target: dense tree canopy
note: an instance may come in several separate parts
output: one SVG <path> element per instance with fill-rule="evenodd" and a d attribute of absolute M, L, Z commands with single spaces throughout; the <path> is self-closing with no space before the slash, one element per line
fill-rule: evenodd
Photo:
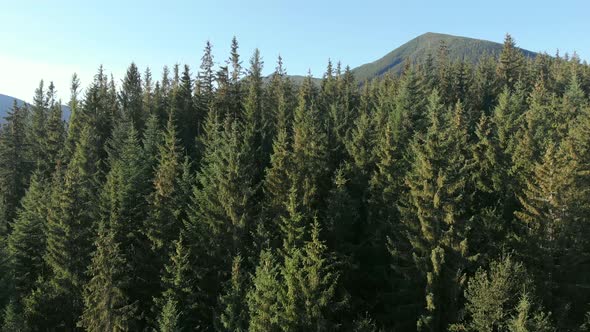
<path fill-rule="evenodd" d="M 264 63 L 258 49 L 244 66 L 234 37 L 228 62 L 216 68 L 209 41 L 197 70 L 186 65 L 164 68 L 161 80 L 131 64 L 119 88 L 101 67 L 83 95 L 78 77 L 72 77 L 69 121 L 64 121 L 54 86 L 40 83 L 31 105 L 14 105 L 0 128 L 0 325 L 3 331 L 583 331 L 590 327 L 590 67 L 576 57 L 524 56 L 509 35 L 499 56 L 482 56 L 476 64 L 450 59 L 447 45 L 417 64 L 408 58 L 401 73 L 358 83 L 349 68 L 330 62 L 320 83 L 308 76 L 297 84 L 287 75 L 281 57 L 272 76 L 263 77 Z"/>

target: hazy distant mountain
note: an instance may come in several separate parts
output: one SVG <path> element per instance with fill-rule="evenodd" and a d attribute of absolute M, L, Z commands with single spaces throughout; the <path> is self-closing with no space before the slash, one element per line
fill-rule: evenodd
<path fill-rule="evenodd" d="M 5 122 L 4 118 L 13 106 L 14 101 L 16 100 L 18 106 L 23 106 L 26 102 L 17 98 L 1 94 L 0 93 L 0 123 Z M 63 112 L 62 116 L 64 120 L 69 119 L 70 111 L 69 107 L 65 105 L 62 105 L 62 112 Z"/>
<path fill-rule="evenodd" d="M 423 60 L 430 54 L 435 56 L 442 40 L 445 42 L 448 48 L 450 61 L 465 59 L 463 60 L 475 63 L 484 55 L 491 55 L 495 56 L 499 55 L 503 47 L 502 44 L 485 40 L 429 32 L 415 38 L 400 46 L 376 61 L 362 65 L 353 69 L 353 72 L 357 80 L 362 81 L 380 76 L 391 71 L 399 73 L 406 58 L 415 63 Z M 533 57 L 537 54 L 527 50 L 521 49 L 526 57 Z"/>

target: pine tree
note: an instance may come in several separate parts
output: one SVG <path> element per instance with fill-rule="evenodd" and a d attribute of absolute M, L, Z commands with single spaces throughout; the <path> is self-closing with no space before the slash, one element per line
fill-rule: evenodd
<path fill-rule="evenodd" d="M 82 311 L 82 290 L 87 278 L 85 273 L 90 263 L 96 216 L 96 208 L 95 178 L 97 159 L 97 154 L 94 149 L 96 137 L 92 129 L 86 125 L 82 131 L 76 150 L 61 181 L 58 177 L 54 184 L 48 215 L 47 250 L 45 256 L 45 260 L 50 272 L 47 280 L 39 286 L 39 291 L 32 294 L 29 300 L 30 304 L 31 315 L 45 317 L 53 322 L 40 323 L 46 326 L 63 326 L 64 330 L 73 330 Z"/>
<path fill-rule="evenodd" d="M 527 182 L 526 188 L 519 198 L 522 208 L 515 213 L 523 228 L 524 251 L 526 259 L 536 279 L 538 286 L 542 284 L 544 303 L 556 313 L 559 317 L 570 314 L 583 316 L 583 310 L 576 310 L 570 313 L 565 312 L 568 302 L 582 307 L 581 298 L 586 294 L 585 287 L 588 281 L 584 278 L 574 276 L 566 272 L 569 266 L 577 266 L 576 270 L 580 270 L 584 267 L 575 262 L 583 262 L 582 249 L 575 244 L 581 243 L 578 239 L 578 224 L 584 220 L 584 201 L 583 197 L 585 190 L 578 187 L 576 176 L 578 167 L 575 159 L 570 158 L 565 149 L 560 149 L 550 144 L 542 161 L 535 165 L 533 175 Z"/>
<path fill-rule="evenodd" d="M 138 67 L 132 62 L 128 69 L 124 80 L 123 81 L 122 88 L 119 97 L 121 103 L 123 119 L 132 122 L 136 131 L 141 135 L 144 129 L 146 120 L 148 113 L 144 111 L 142 83 Z"/>
<path fill-rule="evenodd" d="M 95 130 L 96 139 L 94 141 L 94 150 L 97 151 L 98 160 L 103 161 L 107 158 L 106 152 L 103 148 L 111 135 L 116 120 L 121 118 L 114 82 L 112 79 L 109 83 L 108 77 L 104 73 L 103 67 L 101 66 L 91 85 L 87 88 L 80 119 L 79 133 L 73 138 L 74 142 L 80 142 L 83 129 L 88 126 Z"/>
<path fill-rule="evenodd" d="M 276 247 L 281 243 L 275 239 L 278 233 L 278 229 L 275 221 L 287 215 L 286 205 L 289 200 L 291 184 L 290 182 L 291 154 L 289 147 L 289 141 L 286 130 L 282 128 L 279 132 L 273 143 L 273 152 L 270 162 L 270 167 L 266 169 L 266 174 L 263 185 L 264 199 L 262 210 L 262 222 L 257 231 L 258 235 Z"/>
<path fill-rule="evenodd" d="M 70 100 L 67 105 L 70 109 L 70 115 L 67 128 L 66 139 L 65 138 L 64 159 L 66 165 L 69 161 L 75 150 L 75 146 L 80 134 L 84 114 L 82 112 L 83 108 L 79 99 L 80 90 L 80 81 L 76 73 L 72 75 L 70 90 Z"/>
<path fill-rule="evenodd" d="M 159 325 L 162 326 L 162 321 L 168 321 L 167 326 L 171 326 L 173 322 L 176 329 L 183 331 L 202 326 L 202 321 L 207 314 L 206 312 L 200 312 L 205 308 L 200 308 L 198 303 L 199 289 L 195 287 L 195 272 L 189 261 L 191 256 L 190 251 L 184 243 L 184 239 L 181 235 L 178 240 L 174 241 L 174 251 L 170 253 L 170 258 L 169 262 L 165 267 L 162 278 L 162 284 L 164 287 L 164 291 L 160 297 L 155 300 L 156 307 L 160 308 Z"/>
<path fill-rule="evenodd" d="M 452 325 L 449 330 L 456 331 L 490 331 L 506 331 L 513 316 L 517 311 L 520 299 L 520 294 L 531 291 L 532 284 L 522 263 L 515 261 L 511 255 L 506 255 L 502 259 L 492 261 L 488 269 L 479 268 L 475 274 L 469 281 L 465 293 L 466 305 L 465 303 L 466 319 L 461 323 Z"/>
<path fill-rule="evenodd" d="M 305 244 L 303 251 L 302 270 L 303 276 L 300 282 L 302 301 L 304 305 L 304 317 L 300 320 L 304 322 L 303 329 L 309 331 L 320 331 L 329 330 L 336 327 L 330 318 L 330 314 L 336 311 L 338 307 L 336 300 L 336 289 L 339 276 L 332 261 L 326 245 L 319 239 L 320 231 L 319 223 L 316 218 L 312 227 L 311 234 L 311 240 Z"/>
<path fill-rule="evenodd" d="M 185 64 L 184 69 L 177 88 L 173 90 L 172 101 L 173 111 L 168 115 L 173 114 L 179 138 L 184 150 L 190 155 L 196 154 L 195 148 L 196 138 L 200 131 L 202 123 L 203 116 L 198 112 L 193 95 L 193 80 L 192 80 L 189 66 Z"/>
<path fill-rule="evenodd" d="M 290 174 L 291 182 L 296 188 L 305 218 L 309 218 L 313 216 L 315 210 L 319 208 L 323 202 L 322 199 L 327 191 L 329 186 L 327 179 L 329 158 L 326 143 L 326 135 L 320 122 L 321 117 L 318 109 L 314 103 L 314 91 L 313 84 L 309 75 L 300 88 L 298 100 L 298 105 L 295 111 L 293 127 L 292 161 L 294 168 Z"/>
<path fill-rule="evenodd" d="M 412 169 L 405 180 L 409 190 L 407 200 L 402 209 L 402 220 L 407 229 L 408 238 L 416 266 L 426 284 L 425 293 L 425 312 L 418 321 L 418 330 L 436 331 L 445 329 L 458 315 L 460 294 L 465 281 L 465 272 L 472 258 L 468 247 L 469 235 L 469 193 L 468 172 L 470 163 L 466 140 L 467 136 L 462 105 L 458 103 L 451 114 L 446 114 L 446 119 L 440 114 L 431 114 L 431 125 L 425 137 L 413 142 L 412 149 L 414 160 Z"/>
<path fill-rule="evenodd" d="M 396 143 L 402 150 L 406 149 L 411 138 L 414 132 L 424 132 L 426 128 L 425 120 L 426 120 L 424 97 L 421 85 L 413 68 L 411 66 L 403 75 L 400 81 L 399 86 L 394 101 L 395 108 L 392 115 L 394 139 Z"/>
<path fill-rule="evenodd" d="M 47 160 L 45 145 L 47 134 L 47 121 L 49 110 L 49 102 L 47 98 L 47 92 L 45 91 L 43 79 L 41 80 L 33 98 L 33 104 L 31 108 L 31 117 L 30 132 L 28 136 L 31 148 L 31 152 L 35 166 L 46 172 L 48 168 L 46 164 Z"/>
<path fill-rule="evenodd" d="M 179 315 L 177 311 L 177 305 L 175 301 L 170 298 L 166 303 L 162 310 L 162 311 L 158 317 L 158 331 L 165 332 L 179 332 L 181 331 L 178 325 L 178 317 Z"/>
<path fill-rule="evenodd" d="M 500 55 L 498 68 L 497 71 L 499 78 L 508 89 L 513 89 L 517 81 L 521 78 L 523 68 L 524 57 L 521 51 L 517 48 L 514 40 L 509 33 L 505 35 L 503 50 Z"/>
<path fill-rule="evenodd" d="M 190 209 L 189 218 L 189 229 L 193 235 L 200 239 L 201 243 L 206 246 L 206 251 L 217 263 L 207 267 L 213 269 L 215 265 L 226 274 L 233 258 L 238 252 L 246 252 L 249 244 L 248 238 L 254 226 L 256 203 L 252 198 L 256 190 L 252 175 L 252 164 L 249 156 L 244 154 L 243 138 L 239 130 L 239 123 L 228 119 L 225 123 L 224 131 L 218 131 L 212 142 L 208 143 L 201 168 L 196 179 L 197 183 Z M 208 233 L 205 239 L 199 233 L 204 231 Z"/>
<path fill-rule="evenodd" d="M 156 114 L 156 104 L 154 100 L 154 88 L 153 84 L 151 71 L 149 67 L 145 68 L 142 90 L 142 107 L 145 114 L 145 118 L 151 117 L 152 115 Z"/>
<path fill-rule="evenodd" d="M 27 109 L 18 107 L 15 101 L 11 110 L 5 118 L 6 122 L 2 127 L 0 138 L 0 237 L 6 236 L 11 229 L 11 224 L 15 217 L 19 201 L 24 194 L 28 183 L 31 170 L 31 156 L 29 153 L 28 139 L 26 130 L 27 126 Z"/>
<path fill-rule="evenodd" d="M 231 69 L 228 76 L 229 81 L 228 90 L 228 114 L 235 119 L 240 119 L 243 113 L 242 106 L 243 88 L 241 80 L 243 72 L 242 65 L 238 51 L 239 48 L 237 39 L 234 35 L 231 45 L 230 57 L 227 62 Z"/>
<path fill-rule="evenodd" d="M 481 259 L 486 260 L 490 257 L 497 255 L 501 250 L 502 246 L 506 244 L 508 233 L 512 231 L 512 226 L 508 221 L 513 219 L 512 217 L 516 203 L 512 193 L 514 189 L 509 176 L 511 160 L 501 148 L 499 142 L 495 125 L 489 117 L 482 115 L 476 127 L 475 132 L 477 139 L 471 147 L 474 168 L 471 173 L 471 178 L 474 188 L 474 192 L 472 210 L 475 217 L 480 219 L 481 230 L 476 233 L 472 243 L 474 247 L 479 248 Z"/>
<path fill-rule="evenodd" d="M 226 289 L 224 293 L 220 298 L 220 304 L 221 312 L 219 317 L 218 330 L 223 331 L 229 331 L 244 332 L 248 330 L 248 310 L 246 301 L 247 287 L 247 278 L 243 270 L 242 259 L 239 255 L 234 258 L 232 266 L 232 271 L 230 280 L 226 283 Z"/>
<path fill-rule="evenodd" d="M 203 55 L 201 59 L 201 63 L 200 70 L 198 75 L 199 79 L 198 83 L 200 92 L 205 98 L 206 104 L 209 104 L 212 98 L 213 91 L 214 75 L 213 69 L 214 61 L 213 63 L 212 45 L 210 41 L 207 41 L 205 47 Z"/>
<path fill-rule="evenodd" d="M 258 184 L 262 179 L 264 168 L 267 166 L 271 148 L 272 137 L 267 137 L 267 128 L 269 124 L 270 118 L 266 111 L 266 108 L 264 104 L 262 74 L 263 64 L 259 50 L 255 50 L 250 62 L 249 74 L 247 78 L 247 84 L 248 91 L 245 97 L 244 102 L 243 129 L 245 154 L 250 155 L 253 163 L 253 181 Z"/>
<path fill-rule="evenodd" d="M 61 103 L 56 103 L 50 108 L 46 126 L 47 132 L 47 136 L 45 142 L 45 150 L 47 159 L 46 164 L 47 162 L 46 176 L 49 176 L 55 169 L 58 163 L 61 163 L 63 156 L 63 150 L 65 142 L 65 129 L 64 122 L 62 119 L 62 108 Z"/>
<path fill-rule="evenodd" d="M 296 189 L 292 187 L 290 191 L 288 203 L 284 204 L 288 215 L 280 217 L 279 227 L 282 239 L 282 250 L 285 255 L 289 255 L 295 249 L 302 247 L 305 234 L 305 226 L 302 214 L 301 215 L 300 208 L 297 203 L 297 194 Z"/>
<path fill-rule="evenodd" d="M 147 227 L 147 233 L 152 243 L 152 247 L 158 257 L 167 257 L 170 253 L 172 249 L 171 242 L 179 236 L 180 229 L 183 210 L 183 206 L 179 206 L 178 178 L 180 177 L 181 171 L 180 150 L 176 132 L 176 127 L 173 120 L 173 114 L 169 119 L 163 139 L 159 146 L 159 156 L 153 184 L 155 189 L 150 198 L 150 215 Z"/>
<path fill-rule="evenodd" d="M 127 277 L 126 272 L 122 267 L 126 264 L 117 242 L 114 229 L 109 229 L 107 225 L 101 223 L 95 251 L 88 271 L 91 279 L 84 288 L 84 300 L 85 308 L 78 325 L 88 331 L 129 331 L 129 322 L 134 315 L 135 303 L 130 303 L 122 288 Z"/>
<path fill-rule="evenodd" d="M 134 317 L 128 323 L 131 329 L 139 329 L 147 323 L 144 317 L 150 310 L 150 301 L 155 294 L 150 283 L 155 277 L 157 284 L 157 271 L 153 265 L 155 259 L 152 255 L 148 239 L 145 235 L 145 222 L 148 210 L 146 198 L 152 190 L 150 185 L 151 169 L 142 155 L 143 151 L 139 143 L 138 134 L 131 123 L 125 121 L 117 125 L 108 144 L 108 162 L 110 169 L 100 196 L 101 218 L 115 232 L 115 240 L 120 249 L 126 272 L 126 280 L 121 282 L 119 286 L 124 295 L 132 302 L 138 302 Z"/>
<path fill-rule="evenodd" d="M 253 286 L 248 293 L 247 298 L 249 314 L 250 318 L 248 330 L 254 332 L 270 332 L 281 331 L 280 325 L 281 317 L 280 304 L 278 299 L 279 293 L 282 288 L 278 280 L 279 274 L 276 261 L 273 255 L 270 251 L 266 250 L 261 252 L 259 262 L 252 282 Z"/>
<path fill-rule="evenodd" d="M 3 332 L 21 332 L 26 331 L 25 326 L 25 322 L 23 318 L 22 313 L 18 311 L 17 306 L 14 302 L 10 302 L 4 309 L 2 313 L 2 318 L 3 323 L 0 329 Z"/>
<path fill-rule="evenodd" d="M 291 129 L 291 125 L 293 116 L 294 100 L 292 83 L 288 77 L 285 69 L 283 66 L 283 62 L 281 56 L 278 56 L 277 65 L 273 74 L 267 87 L 266 96 L 267 94 L 266 103 L 270 111 L 267 130 L 269 137 L 276 139 L 276 136 L 283 130 L 289 132 Z"/>
<path fill-rule="evenodd" d="M 15 298 L 18 299 L 13 305 L 18 306 L 21 300 L 29 294 L 34 288 L 38 277 L 42 275 L 45 268 L 43 257 L 45 251 L 46 239 L 45 240 L 46 228 L 47 206 L 49 202 L 47 200 L 47 190 L 44 188 L 45 182 L 38 172 L 33 174 L 30 185 L 21 203 L 22 207 L 18 211 L 13 230 L 8 239 L 8 251 L 11 263 L 15 292 Z"/>
<path fill-rule="evenodd" d="M 517 313 L 509 323 L 508 328 L 508 332 L 530 332 L 534 331 L 543 332 L 549 332 L 556 331 L 549 320 L 550 316 L 539 309 L 533 307 L 529 296 L 525 293 L 521 297 L 520 301 L 517 308 Z"/>

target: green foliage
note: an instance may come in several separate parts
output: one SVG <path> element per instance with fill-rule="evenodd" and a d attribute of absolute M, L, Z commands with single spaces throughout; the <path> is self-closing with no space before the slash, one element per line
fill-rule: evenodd
<path fill-rule="evenodd" d="M 525 269 L 521 263 L 515 261 L 512 256 L 507 255 L 500 260 L 492 261 L 487 270 L 480 268 L 469 282 L 465 294 L 466 301 L 465 308 L 465 314 L 466 318 L 463 323 L 451 326 L 450 330 L 465 331 L 506 331 L 512 323 L 512 317 L 518 312 L 521 293 L 530 292 L 532 286 Z"/>
<path fill-rule="evenodd" d="M 248 330 L 253 332 L 260 331 L 281 331 L 280 322 L 283 318 L 280 310 L 279 293 L 282 288 L 278 280 L 279 274 L 276 261 L 273 255 L 270 251 L 266 250 L 261 252 L 259 262 L 252 280 L 252 287 L 248 293 L 247 298 L 250 319 Z"/>
<path fill-rule="evenodd" d="M 129 302 L 122 289 L 126 278 L 125 272 L 121 267 L 125 266 L 125 260 L 120 252 L 119 245 L 115 239 L 115 233 L 114 229 L 108 229 L 106 225 L 101 224 L 95 250 L 88 273 L 92 277 L 84 289 L 84 308 L 79 325 L 88 331 L 129 331 L 129 321 L 133 316 L 135 304 Z"/>
<path fill-rule="evenodd" d="M 242 332 L 248 330 L 248 309 L 245 301 L 247 292 L 247 278 L 243 271 L 242 260 L 241 256 L 236 256 L 233 260 L 231 277 L 229 281 L 226 285 L 226 291 L 220 298 L 221 313 L 219 319 L 219 325 L 218 330 L 225 331 L 231 331 Z"/>
<path fill-rule="evenodd" d="M 164 67 L 161 79 L 155 83 L 148 68 L 142 76 L 132 63 L 119 87 L 101 66 L 82 97 L 79 78 L 72 76 L 69 123 L 64 123 L 54 84 L 38 86 L 32 106 L 14 106 L 0 127 L 0 321 L 6 331 L 193 331 L 445 331 L 571 331 L 587 329 L 590 282 L 590 138 L 590 67 L 577 57 L 537 55 L 519 50 L 509 35 L 504 45 L 428 32 L 375 63 L 354 70 L 329 61 L 323 80 L 287 76 L 280 56 L 274 74 L 264 78 L 262 56 L 256 50 L 244 69 L 235 37 L 227 64 L 215 65 L 210 42 L 206 44 L 199 73 L 195 77 L 188 66 Z"/>
<path fill-rule="evenodd" d="M 41 274 L 44 268 L 43 256 L 45 252 L 46 242 L 46 226 L 45 221 L 48 205 L 48 190 L 43 186 L 47 183 L 40 177 L 39 173 L 34 173 L 31 179 L 31 183 L 22 201 L 22 206 L 17 215 L 12 232 L 8 238 L 8 253 L 11 260 L 11 265 L 16 298 L 22 298 L 26 296 L 34 289 L 36 280 Z"/>

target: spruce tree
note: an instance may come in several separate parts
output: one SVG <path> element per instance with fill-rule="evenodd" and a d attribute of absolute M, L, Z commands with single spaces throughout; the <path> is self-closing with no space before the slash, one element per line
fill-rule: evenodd
<path fill-rule="evenodd" d="M 497 71 L 499 79 L 509 89 L 513 89 L 517 81 L 521 78 L 523 68 L 524 57 L 521 51 L 517 48 L 514 40 L 510 34 L 506 34 L 504 41 L 504 46 L 499 58 L 499 63 Z"/>
<path fill-rule="evenodd" d="M 425 137 L 419 137 L 411 144 L 414 161 L 412 169 L 405 180 L 409 190 L 407 200 L 402 209 L 402 220 L 407 230 L 407 234 L 416 268 L 425 282 L 425 313 L 418 319 L 417 330 L 436 331 L 445 329 L 458 315 L 461 290 L 465 282 L 465 273 L 473 256 L 469 251 L 469 191 L 468 172 L 470 163 L 466 140 L 467 136 L 462 106 L 459 102 L 450 114 L 430 114 L 431 125 Z"/>
<path fill-rule="evenodd" d="M 153 183 L 154 191 L 150 198 L 150 215 L 147 225 L 147 233 L 157 257 L 168 257 L 172 249 L 171 245 L 173 240 L 178 238 L 180 233 L 181 221 L 183 215 L 184 207 L 178 205 L 179 201 L 178 180 L 182 172 L 180 156 L 180 150 L 176 132 L 176 127 L 173 120 L 173 114 L 169 119 L 165 133 L 159 146 L 159 155 Z"/>
<path fill-rule="evenodd" d="M 116 243 L 120 248 L 121 256 L 125 265 L 126 279 L 121 281 L 119 286 L 124 295 L 132 302 L 138 303 L 134 318 L 128 322 L 131 329 L 142 328 L 146 322 L 145 316 L 150 310 L 150 302 L 155 293 L 150 282 L 159 271 L 153 267 L 154 257 L 151 252 L 148 239 L 145 234 L 147 213 L 148 209 L 146 198 L 152 190 L 149 182 L 151 178 L 151 169 L 142 155 L 143 151 L 139 143 L 138 134 L 131 123 L 125 121 L 117 125 L 107 145 L 109 170 L 100 196 L 101 218 L 113 230 Z"/>
<path fill-rule="evenodd" d="M 109 227 L 103 222 L 99 227 L 99 234 L 96 243 L 96 249 L 88 272 L 91 278 L 84 288 L 84 309 L 78 325 L 88 331 L 126 331 L 130 329 L 130 321 L 133 317 L 136 304 L 129 301 L 123 290 L 127 273 L 122 267 L 126 265 L 115 236 L 115 230 Z"/>
<path fill-rule="evenodd" d="M 506 331 L 513 317 L 517 312 L 521 294 L 531 291 L 533 286 L 522 263 L 518 262 L 510 255 L 506 255 L 500 259 L 492 261 L 486 271 L 481 266 L 469 281 L 465 293 L 465 317 L 462 322 L 451 326 L 450 331 Z"/>
<path fill-rule="evenodd" d="M 285 331 L 281 327 L 281 309 L 278 297 L 282 287 L 278 280 L 279 274 L 276 261 L 272 253 L 267 250 L 261 251 L 259 262 L 252 280 L 252 287 L 249 291 L 247 296 L 248 308 L 250 318 L 248 330 L 254 332 L 270 331 L 268 332 Z"/>
<path fill-rule="evenodd" d="M 334 264 L 326 246 L 320 239 L 320 227 L 317 218 L 313 224 L 311 231 L 311 240 L 306 243 L 303 249 L 302 270 L 303 275 L 300 281 L 302 302 L 304 305 L 304 316 L 300 319 L 303 323 L 303 329 L 309 331 L 320 331 L 329 330 L 338 326 L 331 319 L 331 314 L 338 310 L 338 304 L 336 298 L 336 293 L 339 275 L 335 268 Z"/>
<path fill-rule="evenodd" d="M 200 70 L 198 76 L 199 79 L 198 82 L 200 93 L 204 96 L 208 105 L 211 100 L 213 92 L 214 76 L 213 68 L 214 62 L 213 63 L 212 45 L 210 41 L 207 41 L 205 47 L 203 55 L 201 59 L 201 63 Z"/>
<path fill-rule="evenodd" d="M 27 129 L 27 109 L 24 107 L 18 107 L 15 101 L 12 108 L 5 119 L 6 123 L 2 127 L 0 138 L 0 237 L 5 237 L 11 229 L 11 224 L 15 217 L 19 201 L 24 194 L 29 181 L 32 163 L 29 145 L 27 144 L 28 138 Z"/>
<path fill-rule="evenodd" d="M 326 134 L 320 121 L 321 117 L 314 101 L 314 87 L 309 75 L 300 88 L 297 107 L 295 111 L 293 127 L 292 161 L 294 168 L 290 174 L 291 182 L 296 188 L 305 218 L 310 218 L 321 205 L 329 186 L 328 178 L 329 167 L 328 163 L 329 159 L 326 143 Z"/>
<path fill-rule="evenodd" d="M 46 127 L 47 136 L 45 139 L 45 144 L 44 148 L 47 160 L 44 162 L 46 163 L 45 176 L 49 177 L 52 172 L 54 171 L 57 166 L 63 159 L 63 150 L 65 142 L 65 129 L 64 122 L 62 119 L 62 108 L 61 103 L 56 103 L 50 107 Z"/>
<path fill-rule="evenodd" d="M 82 298 L 82 290 L 87 279 L 86 270 L 89 265 L 93 248 L 93 234 L 95 234 L 96 206 L 95 180 L 97 157 L 94 132 L 89 126 L 85 126 L 81 133 L 80 141 L 64 175 L 61 181 L 58 177 L 54 184 L 48 215 L 47 250 L 44 258 L 49 269 L 49 277 L 45 282 L 39 285 L 39 292 L 33 292 L 29 301 L 32 316 L 41 316 L 50 319 L 52 323 L 40 323 L 46 326 L 63 326 L 64 330 L 73 330 L 83 309 Z"/>
<path fill-rule="evenodd" d="M 207 315 L 205 308 L 199 307 L 199 290 L 195 285 L 195 272 L 193 267 L 190 263 L 190 249 L 184 244 L 184 240 L 181 235 L 178 240 L 174 241 L 174 251 L 170 253 L 169 260 L 162 275 L 162 283 L 164 290 L 162 294 L 155 299 L 155 304 L 158 309 L 159 314 L 158 323 L 161 327 L 163 321 L 167 321 L 166 325 L 171 326 L 172 322 L 178 331 L 183 331 L 206 326 L 203 322 Z"/>
<path fill-rule="evenodd" d="M 21 305 L 21 300 L 25 298 L 34 288 L 38 277 L 42 275 L 45 268 L 43 257 L 45 252 L 46 240 L 46 223 L 48 203 L 48 191 L 44 186 L 46 182 L 37 171 L 32 177 L 30 185 L 23 199 L 14 224 L 13 230 L 8 239 L 8 251 L 11 263 L 15 293 L 14 297 L 17 299 L 13 304 L 15 307 Z"/>
<path fill-rule="evenodd" d="M 127 70 L 125 78 L 123 81 L 122 88 L 119 97 L 122 109 L 122 114 L 124 119 L 133 123 L 136 131 L 141 134 L 144 129 L 147 116 L 148 113 L 144 111 L 142 83 L 139 70 L 135 63 L 131 63 Z"/>
<path fill-rule="evenodd" d="M 84 114 L 82 112 L 83 108 L 79 99 L 80 90 L 80 81 L 76 73 L 72 75 L 70 90 L 70 99 L 67 106 L 70 108 L 70 115 L 67 128 L 66 139 L 65 137 L 64 159 L 65 163 L 68 163 L 75 150 L 75 146 L 80 134 Z"/>
<path fill-rule="evenodd" d="M 523 253 L 537 282 L 543 289 L 544 302 L 557 316 L 560 327 L 565 328 L 566 321 L 574 321 L 583 317 L 584 310 L 579 308 L 582 304 L 588 280 L 581 275 L 576 276 L 569 270 L 570 266 L 576 266 L 575 271 L 588 269 L 585 265 L 580 265 L 583 261 L 584 249 L 577 245 L 582 243 L 579 239 L 579 223 L 584 222 L 586 204 L 583 197 L 585 190 L 577 183 L 578 166 L 576 160 L 571 157 L 564 148 L 558 148 L 550 144 L 541 162 L 536 164 L 531 178 L 527 181 L 525 190 L 519 198 L 522 208 L 515 213 L 522 226 Z M 567 313 L 568 305 L 573 305 L 575 309 Z"/>
<path fill-rule="evenodd" d="M 190 155 L 196 154 L 195 147 L 196 139 L 201 129 L 203 115 L 198 113 L 199 110 L 196 106 L 193 94 L 193 80 L 192 80 L 189 66 L 185 64 L 183 72 L 178 85 L 173 91 L 172 100 L 172 104 L 173 110 L 171 111 L 178 133 L 179 138 L 184 150 Z"/>
<path fill-rule="evenodd" d="M 31 115 L 30 132 L 28 136 L 32 155 L 35 167 L 39 168 L 46 172 L 48 168 L 46 164 L 47 160 L 45 145 L 47 134 L 47 121 L 49 110 L 49 102 L 47 98 L 43 80 L 41 80 L 33 98 L 33 104 L 31 108 Z"/>
<path fill-rule="evenodd" d="M 263 185 L 264 199 L 262 209 L 262 222 L 257 230 L 258 235 L 271 243 L 273 247 L 278 247 L 281 242 L 276 239 L 278 232 L 277 225 L 275 221 L 287 215 L 286 205 L 289 200 L 291 184 L 289 174 L 292 167 L 291 160 L 292 156 L 289 147 L 289 141 L 286 130 L 282 128 L 279 132 L 273 143 L 273 152 L 270 162 L 270 167 L 266 169 L 266 174 Z"/>
<path fill-rule="evenodd" d="M 225 291 L 220 297 L 220 307 L 221 311 L 219 317 L 218 330 L 223 331 L 229 331 L 244 332 L 248 330 L 248 310 L 246 300 L 248 281 L 243 268 L 242 258 L 238 255 L 234 259 L 232 266 L 232 271 L 230 280 L 226 284 Z"/>

